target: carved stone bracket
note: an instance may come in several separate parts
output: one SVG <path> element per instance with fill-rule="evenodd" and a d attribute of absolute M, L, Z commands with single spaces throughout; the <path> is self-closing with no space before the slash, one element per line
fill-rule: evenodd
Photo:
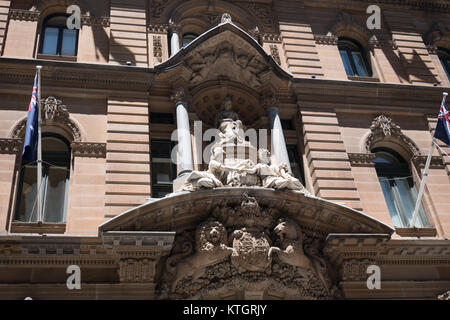
<path fill-rule="evenodd" d="M 173 33 L 175 33 L 173 32 L 179 33 L 181 32 L 181 28 L 182 28 L 181 24 L 176 23 L 172 21 L 169 21 L 169 31 Z"/>
<path fill-rule="evenodd" d="M 429 54 L 437 54 L 437 46 L 433 45 L 427 45 L 426 47 Z"/>
<path fill-rule="evenodd" d="M 445 165 L 444 160 L 442 156 L 432 156 L 430 167 L 430 168 L 435 169 L 440 169 L 445 168 Z M 417 155 L 412 158 L 413 163 L 418 170 L 425 168 L 425 165 L 427 160 L 427 156 L 423 155 Z"/>
<path fill-rule="evenodd" d="M 380 115 L 374 119 L 372 123 L 370 128 L 371 132 L 365 142 L 366 151 L 370 153 L 375 144 L 382 141 L 386 139 L 396 140 L 405 145 L 406 145 L 413 155 L 420 155 L 420 150 L 418 146 L 410 138 L 403 134 L 400 127 L 390 118 L 384 115 Z"/>
<path fill-rule="evenodd" d="M 373 39 L 372 38 L 369 42 L 369 45 L 370 49 L 388 47 L 386 48 L 391 48 L 394 50 L 395 50 L 399 47 L 398 46 L 395 40 Z"/>
<path fill-rule="evenodd" d="M 0 141 L 0 154 L 17 154 L 20 152 L 20 148 L 22 144 L 22 140 L 20 139 L 15 139 L 1 138 Z"/>
<path fill-rule="evenodd" d="M 280 43 L 282 42 L 282 38 L 281 35 L 277 34 L 266 33 L 262 33 L 261 36 L 262 41 L 267 42 Z"/>
<path fill-rule="evenodd" d="M 17 20 L 34 21 L 39 21 L 40 17 L 40 11 L 33 11 L 25 10 L 11 9 L 9 12 L 9 18 L 13 20 Z"/>
<path fill-rule="evenodd" d="M 75 157 L 88 157 L 105 158 L 106 156 L 106 144 L 104 143 L 100 143 L 80 142 L 73 142 L 71 145 L 72 150 Z"/>
<path fill-rule="evenodd" d="M 169 29 L 169 25 L 167 24 L 149 24 L 147 25 L 147 29 L 149 32 L 156 33 L 167 33 Z"/>
<path fill-rule="evenodd" d="M 106 27 L 110 26 L 110 17 L 98 17 L 83 15 L 81 21 L 83 26 L 84 25 L 91 26 L 96 25 Z"/>
<path fill-rule="evenodd" d="M 150 16 L 153 18 L 160 18 L 161 16 L 161 14 L 164 9 L 166 4 L 167 4 L 168 0 L 153 0 L 151 1 L 150 12 Z"/>
<path fill-rule="evenodd" d="M 374 167 L 374 163 L 373 161 L 376 157 L 376 155 L 372 153 L 348 153 L 348 155 L 351 166 L 360 167 Z"/>
<path fill-rule="evenodd" d="M 316 35 L 318 34 L 314 35 L 315 42 L 318 44 L 327 45 L 337 45 L 338 43 L 338 37 L 333 35 Z"/>
<path fill-rule="evenodd" d="M 169 254 L 174 240 L 175 232 L 106 232 L 101 235 L 105 248 L 112 249 L 119 267 L 118 273 L 121 283 L 154 283 L 155 267 L 161 256 Z"/>

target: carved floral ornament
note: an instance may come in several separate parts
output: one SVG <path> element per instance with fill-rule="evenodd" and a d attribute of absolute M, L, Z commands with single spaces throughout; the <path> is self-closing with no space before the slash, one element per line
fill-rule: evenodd
<path fill-rule="evenodd" d="M 86 157 L 106 157 L 106 144 L 102 143 L 82 142 L 82 134 L 78 125 L 71 119 L 66 106 L 62 104 L 62 102 L 54 97 L 51 96 L 45 99 L 42 99 L 42 107 L 41 112 L 43 123 L 43 125 L 50 125 L 55 124 L 63 127 L 72 134 L 73 140 L 71 146 L 75 156 Z M 19 122 L 13 130 L 11 137 L 13 139 L 0 139 L 0 152 L 7 153 L 18 152 L 22 143 L 22 139 L 25 133 L 25 129 L 27 117 Z"/>
<path fill-rule="evenodd" d="M 377 143 L 387 140 L 393 140 L 402 145 L 405 145 L 410 151 L 412 155 L 421 155 L 420 150 L 418 146 L 410 138 L 403 134 L 400 127 L 390 118 L 384 115 L 380 115 L 373 120 L 370 129 L 371 131 L 365 142 L 365 147 L 369 154 Z"/>

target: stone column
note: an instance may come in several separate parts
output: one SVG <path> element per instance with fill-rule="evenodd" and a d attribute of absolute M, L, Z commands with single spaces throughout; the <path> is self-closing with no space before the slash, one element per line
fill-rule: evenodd
<path fill-rule="evenodd" d="M 188 104 L 186 101 L 186 95 L 184 89 L 179 89 L 172 95 L 172 100 L 175 104 L 176 110 L 177 126 L 178 148 L 178 177 L 193 170 L 193 163 L 191 139 L 190 127 L 188 113 Z"/>
<path fill-rule="evenodd" d="M 271 129 L 271 138 L 272 154 L 274 155 L 277 164 L 283 163 L 283 162 L 287 164 L 291 173 L 291 170 L 289 158 L 285 141 L 282 127 L 280 118 L 278 112 L 278 107 L 272 106 L 267 109 L 269 117 Z"/>
<path fill-rule="evenodd" d="M 178 53 L 180 49 L 180 37 L 179 35 L 181 27 L 180 25 L 170 21 L 169 23 L 171 34 L 171 42 L 170 40 L 171 48 L 171 57 Z"/>

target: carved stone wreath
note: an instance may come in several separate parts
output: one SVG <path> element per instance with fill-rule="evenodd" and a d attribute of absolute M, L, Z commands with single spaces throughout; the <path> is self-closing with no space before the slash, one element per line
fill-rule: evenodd
<path fill-rule="evenodd" d="M 384 140 L 387 138 L 393 139 L 398 141 L 402 144 L 406 145 L 413 155 L 420 155 L 420 150 L 418 146 L 410 138 L 403 134 L 400 127 L 390 118 L 384 115 L 380 115 L 373 120 L 370 128 L 371 132 L 365 141 L 365 145 L 367 152 L 371 152 L 375 144 Z"/>

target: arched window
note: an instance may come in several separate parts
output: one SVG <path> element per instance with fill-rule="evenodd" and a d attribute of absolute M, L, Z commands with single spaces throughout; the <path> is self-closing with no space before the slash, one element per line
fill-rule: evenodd
<path fill-rule="evenodd" d="M 446 73 L 449 80 L 450 80 L 450 51 L 440 47 L 438 47 L 437 54 Z"/>
<path fill-rule="evenodd" d="M 48 17 L 44 20 L 42 28 L 41 41 L 39 53 L 41 54 L 65 56 L 77 56 L 78 36 L 78 29 L 68 29 L 66 24 L 69 16 L 65 14 L 56 14 Z"/>
<path fill-rule="evenodd" d="M 371 151 L 377 155 L 374 161 L 376 170 L 380 183 L 394 226 L 399 227 L 408 227 L 412 218 L 417 198 L 417 191 L 414 184 L 408 164 L 399 154 L 392 150 L 385 148 L 376 148 Z M 422 227 L 429 226 L 422 206 L 420 206 L 418 219 L 416 221 L 416 227 Z"/>
<path fill-rule="evenodd" d="M 338 43 L 338 47 L 346 72 L 348 76 L 371 77 L 372 73 L 371 69 L 366 57 L 365 51 L 359 43 L 351 39 L 345 38 L 339 38 Z"/>
<path fill-rule="evenodd" d="M 182 46 L 183 48 L 187 46 L 187 45 L 198 37 L 198 35 L 194 33 L 184 33 L 182 37 Z"/>
<path fill-rule="evenodd" d="M 42 212 L 42 221 L 56 223 L 60 222 L 65 222 L 68 184 L 70 173 L 70 166 L 71 152 L 69 142 L 63 137 L 59 135 L 47 133 L 42 133 L 42 158 L 43 162 L 42 169 Z M 37 222 L 38 217 L 37 210 L 37 169 L 36 162 L 32 163 L 23 162 L 20 174 L 17 196 L 15 217 L 15 221 L 24 222 Z"/>

